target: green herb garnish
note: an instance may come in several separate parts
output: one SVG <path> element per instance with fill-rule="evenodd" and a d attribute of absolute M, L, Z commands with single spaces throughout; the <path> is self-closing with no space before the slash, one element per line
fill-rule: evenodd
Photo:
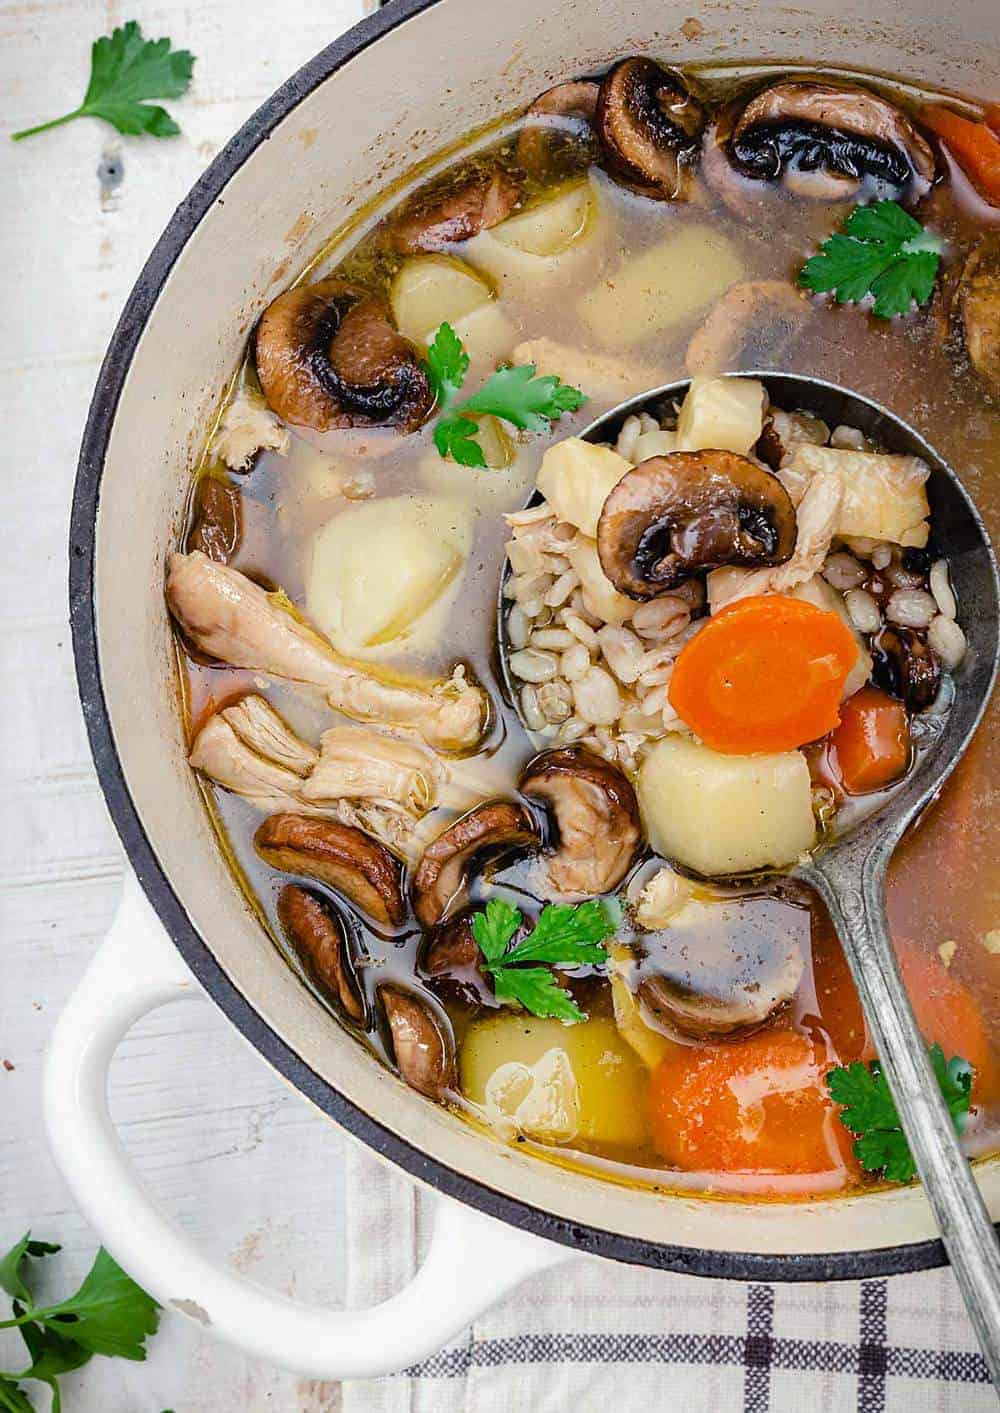
<path fill-rule="evenodd" d="M 442 322 L 428 348 L 425 368 L 436 396 L 440 415 L 434 429 L 434 442 L 441 456 L 465 466 L 485 469 L 487 464 L 482 449 L 477 440 L 478 424 L 470 414 L 491 415 L 521 430 L 543 432 L 564 413 L 577 410 L 587 398 L 581 391 L 564 383 L 555 375 L 537 376 L 535 365 L 503 366 L 491 375 L 475 394 L 461 402 L 454 401 L 462 387 L 469 365 L 469 356 L 451 325 Z"/>
<path fill-rule="evenodd" d="M 605 905 L 597 899 L 577 905 L 549 905 L 544 908 L 533 930 L 510 950 L 508 946 L 523 921 L 521 912 L 504 899 L 492 898 L 472 920 L 472 931 L 483 957 L 484 969 L 491 977 L 498 1000 L 518 1003 L 534 1015 L 578 1023 L 587 1019 L 570 994 L 557 983 L 551 968 L 555 966 L 605 965 L 609 960 L 604 941 L 615 932 L 616 924 Z"/>
<path fill-rule="evenodd" d="M 13 140 L 17 141 L 82 117 L 94 117 L 108 122 L 124 135 L 147 135 L 161 138 L 177 135 L 181 130 L 163 107 L 144 100 L 181 97 L 188 89 L 195 59 L 187 50 L 172 50 L 170 39 L 144 40 L 138 22 L 130 21 L 107 36 L 97 39 L 92 46 L 90 79 L 83 101 L 76 109 L 57 118 L 12 134 Z"/>
<path fill-rule="evenodd" d="M 863 1168 L 872 1172 L 882 1171 L 886 1180 L 903 1183 L 911 1181 L 916 1173 L 915 1164 L 887 1082 L 877 1060 L 868 1065 L 858 1062 L 831 1070 L 827 1076 L 827 1083 L 834 1101 L 842 1106 L 840 1120 L 856 1137 L 854 1152 Z M 929 1048 L 929 1059 L 958 1134 L 963 1132 L 969 1112 L 973 1067 L 967 1060 L 955 1056 L 947 1063 L 940 1045 L 936 1044 Z"/>
<path fill-rule="evenodd" d="M 0 1329 L 19 1328 L 31 1362 L 19 1372 L 0 1372 L 0 1409 L 16 1413 L 32 1413 L 32 1405 L 19 1385 L 27 1379 L 47 1383 L 52 1389 L 52 1413 L 61 1413 L 59 1376 L 86 1364 L 94 1353 L 133 1360 L 145 1360 L 145 1338 L 155 1333 L 158 1325 L 157 1303 L 133 1282 L 102 1247 L 77 1293 L 58 1303 L 36 1307 L 28 1282 L 31 1262 L 60 1251 L 59 1245 L 32 1240 L 29 1232 L 0 1259 L 0 1285 L 13 1299 L 13 1318 L 0 1322 Z"/>
<path fill-rule="evenodd" d="M 883 199 L 873 205 L 856 207 L 845 221 L 844 234 L 834 234 L 821 247 L 821 253 L 809 259 L 799 275 L 799 285 L 819 293 L 833 291 L 837 303 L 858 302 L 870 295 L 874 297 L 872 312 L 883 319 L 910 312 L 914 302 L 920 306 L 930 299 L 938 269 L 943 240 L 926 230 L 897 203 Z"/>

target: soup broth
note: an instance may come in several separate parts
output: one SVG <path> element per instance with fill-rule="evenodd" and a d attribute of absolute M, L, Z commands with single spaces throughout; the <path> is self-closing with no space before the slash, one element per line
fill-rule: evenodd
<path fill-rule="evenodd" d="M 300 276 L 299 287 L 334 279 L 385 302 L 401 332 L 421 348 L 448 319 L 469 353 L 464 396 L 502 364 L 533 364 L 587 395 L 540 433 L 480 421 L 479 436 L 493 465 L 481 469 L 444 459 L 435 445 L 433 416 L 405 434 L 390 426 L 321 430 L 271 419 L 271 439 L 233 470 L 231 409 L 242 400 L 262 414 L 253 346 L 236 375 L 193 482 L 191 526 L 204 511 L 206 477 L 238 498 L 243 526 L 230 566 L 286 601 L 367 670 L 446 679 L 459 662 L 490 698 L 488 729 L 477 747 L 444 754 L 436 804 L 419 817 L 380 810 L 378 795 L 342 796 L 341 823 L 381 835 L 413 881 L 425 847 L 481 801 L 516 801 L 518 780 L 538 750 L 567 744 L 554 729 L 533 739 L 505 694 L 497 657 L 497 594 L 512 529 L 504 517 L 530 501 L 544 454 L 629 395 L 689 376 L 774 368 L 815 375 L 877 400 L 919 430 L 958 471 L 994 535 L 1000 530 L 1000 401 L 970 361 L 951 302 L 968 253 L 1000 220 L 945 150 L 936 149 L 937 180 L 909 209 L 944 242 L 936 292 L 927 304 L 893 320 L 796 291 L 799 270 L 858 204 L 887 194 L 865 179 L 821 197 L 794 181 L 749 180 L 732 169 L 713 181 L 696 146 L 679 168 L 682 200 L 653 199 L 607 163 L 587 123 L 572 112 L 553 133 L 515 112 L 383 195 Z M 584 963 L 553 973 L 588 1019 L 573 1026 L 504 1001 L 480 970 L 471 931 L 454 941 L 459 962 L 434 973 L 428 954 L 442 927 L 421 928 L 412 911 L 377 921 L 349 904 L 335 882 L 267 861 L 253 840 L 270 810 L 202 774 L 207 803 L 238 878 L 270 938 L 339 1023 L 390 1065 L 400 1065 L 400 1034 L 386 1010 L 385 994 L 417 999 L 456 1065 L 440 1097 L 492 1136 L 616 1182 L 739 1197 L 812 1197 L 878 1181 L 860 1168 L 823 1080 L 830 1067 L 874 1058 L 859 1002 L 823 905 L 790 879 L 697 879 L 680 870 L 682 901 L 652 941 L 635 917 L 637 900 L 663 863 L 644 845 L 609 895 L 615 911 L 609 966 Z M 970 752 L 927 817 L 904 841 L 891 867 L 888 910 L 898 953 L 925 1038 L 976 1067 L 965 1147 L 978 1156 L 1000 1147 L 1000 894 L 994 778 L 1000 765 L 995 705 Z M 212 661 L 184 622 L 178 656 L 191 743 L 223 707 L 261 695 L 311 751 L 330 727 L 357 728 L 318 693 L 273 672 Z M 458 219 L 434 249 L 403 252 L 392 235 L 448 193 L 501 189 L 498 173 L 518 191 L 507 218 L 470 235 Z M 348 992 L 292 945 L 277 900 L 291 880 L 330 906 L 342 929 Z M 679 1027 L 640 999 L 648 975 L 668 976 L 672 995 L 732 1007 L 771 983 L 788 998 L 729 1034 Z M 554 898 L 539 882 L 538 854 L 513 851 L 476 870 L 461 912 L 471 915 L 497 898 L 519 910 L 527 927 Z M 787 73 L 766 66 L 680 70 L 705 115 L 705 133 Z M 356 553 L 413 580 L 398 604 L 362 632 L 341 605 Z M 837 72 L 836 84 L 862 83 L 913 117 L 937 97 L 910 85 Z M 428 545 L 426 575 L 366 539 L 375 522 Z"/>

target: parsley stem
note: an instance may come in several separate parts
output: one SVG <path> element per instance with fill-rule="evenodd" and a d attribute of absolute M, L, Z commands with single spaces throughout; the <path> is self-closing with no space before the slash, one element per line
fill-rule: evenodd
<path fill-rule="evenodd" d="M 62 125 L 71 121 L 85 113 L 85 108 L 81 107 L 60 117 L 32 127 L 11 134 L 11 140 L 18 141 Z M 0 1328 L 4 1327 L 0 1323 Z"/>

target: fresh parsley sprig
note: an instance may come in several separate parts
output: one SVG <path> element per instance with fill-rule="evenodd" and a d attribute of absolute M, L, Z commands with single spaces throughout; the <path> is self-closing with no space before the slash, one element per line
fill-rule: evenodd
<path fill-rule="evenodd" d="M 456 402 L 469 367 L 469 356 L 451 325 L 446 322 L 440 325 L 428 349 L 425 367 L 437 399 L 439 417 L 434 429 L 434 442 L 441 456 L 464 466 L 485 469 L 487 464 L 482 449 L 477 440 L 478 424 L 470 414 L 491 415 L 509 423 L 520 430 L 543 432 L 564 413 L 577 410 L 587 398 L 581 391 L 564 383 L 555 375 L 536 376 L 536 365 L 505 365 L 491 375 L 477 392 L 463 401 Z"/>
<path fill-rule="evenodd" d="M 511 948 L 510 943 L 523 921 L 522 913 L 503 898 L 490 898 L 485 909 L 472 918 L 472 931 L 483 957 L 484 970 L 491 976 L 498 1000 L 519 1004 L 536 1016 L 552 1017 L 569 1022 L 586 1021 L 586 1016 L 566 990 L 558 984 L 551 968 L 557 966 L 605 965 L 609 959 L 604 943 L 617 927 L 606 906 L 598 899 L 575 905 L 549 905 L 544 908 L 533 930 Z"/>
<path fill-rule="evenodd" d="M 904 1183 L 914 1179 L 916 1167 L 887 1082 L 877 1060 L 868 1065 L 858 1062 L 831 1070 L 827 1076 L 827 1083 L 834 1101 L 841 1106 L 840 1120 L 856 1137 L 854 1152 L 863 1168 L 872 1172 L 882 1172 L 887 1180 Z M 966 1060 L 957 1056 L 946 1062 L 942 1047 L 936 1043 L 928 1051 L 930 1062 L 958 1135 L 963 1132 L 969 1113 L 973 1066 Z"/>
<path fill-rule="evenodd" d="M 846 219 L 843 234 L 835 234 L 821 245 L 821 253 L 808 260 L 799 275 L 799 285 L 820 293 L 833 291 L 837 303 L 859 302 L 869 296 L 873 296 L 872 313 L 883 319 L 910 312 L 914 303 L 921 306 L 931 298 L 944 241 L 923 227 L 897 203 L 885 199 L 869 206 L 857 206 Z"/>
<path fill-rule="evenodd" d="M 82 117 L 96 117 L 109 123 L 124 135 L 147 135 L 162 138 L 177 135 L 181 129 L 165 109 L 145 100 L 181 97 L 189 88 L 195 58 L 188 50 L 173 50 L 170 39 L 145 40 L 137 21 L 129 21 L 111 34 L 97 39 L 92 46 L 90 80 L 83 100 L 77 108 L 59 117 L 12 134 L 13 140 L 18 141 Z"/>
<path fill-rule="evenodd" d="M 0 1329 L 19 1328 L 31 1362 L 18 1372 L 0 1372 L 0 1409 L 16 1413 L 32 1413 L 32 1405 L 19 1385 L 28 1379 L 46 1383 L 52 1388 L 52 1413 L 61 1413 L 61 1400 L 58 1376 L 84 1366 L 94 1354 L 142 1361 L 146 1358 L 145 1339 L 158 1329 L 158 1304 L 131 1279 L 102 1247 L 98 1252 L 93 1265 L 76 1293 L 57 1303 L 37 1308 L 29 1286 L 31 1262 L 59 1252 L 59 1245 L 31 1239 L 30 1231 L 0 1259 L 0 1286 L 12 1299 L 13 1318 L 0 1322 Z"/>

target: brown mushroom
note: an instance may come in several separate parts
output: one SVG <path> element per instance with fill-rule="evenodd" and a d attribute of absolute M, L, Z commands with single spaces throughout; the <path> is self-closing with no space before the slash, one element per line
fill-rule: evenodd
<path fill-rule="evenodd" d="M 397 987 L 387 985 L 379 988 L 377 993 L 388 1022 L 394 1058 L 402 1078 L 413 1088 L 430 1098 L 440 1101 L 458 1083 L 454 1043 L 445 1019 L 437 1015 L 427 1001 Z"/>
<path fill-rule="evenodd" d="M 403 432 L 415 431 L 433 406 L 433 392 L 416 350 L 394 327 L 385 301 L 336 279 L 330 279 L 286 291 L 267 306 L 255 335 L 256 369 L 267 403 L 284 421 L 320 431 L 393 425 Z"/>
<path fill-rule="evenodd" d="M 455 185 L 439 186 L 409 202 L 390 227 L 389 240 L 395 250 L 404 254 L 436 251 L 471 238 L 501 222 L 512 212 L 520 200 L 521 190 L 512 177 L 500 170 L 475 172 Z"/>
<path fill-rule="evenodd" d="M 462 912 L 445 921 L 432 934 L 422 954 L 420 969 L 434 991 L 446 998 L 452 997 L 469 1005 L 481 1004 L 494 1007 L 499 1004 L 481 968 L 481 952 L 472 931 L 472 912 Z"/>
<path fill-rule="evenodd" d="M 786 280 L 754 280 L 734 284 L 722 295 L 688 343 L 685 360 L 688 372 L 709 374 L 745 366 L 756 368 L 776 366 L 808 318 L 811 310 L 810 302 Z"/>
<path fill-rule="evenodd" d="M 591 897 L 610 892 L 623 880 L 642 842 L 638 803 L 632 785 L 618 768 L 584 747 L 575 746 L 542 753 L 529 762 L 518 783 L 521 793 L 548 806 L 554 815 L 555 846 L 548 858 L 548 878 L 559 894 L 576 894 Z"/>
<path fill-rule="evenodd" d="M 995 394 L 1000 394 L 1000 230 L 993 230 L 981 235 L 965 259 L 955 297 L 955 308 L 959 318 L 966 350 L 976 372 Z"/>
<path fill-rule="evenodd" d="M 643 461 L 621 479 L 604 501 L 597 532 L 598 553 L 604 573 L 619 592 L 643 601 L 670 590 L 694 574 L 726 565 L 762 567 L 779 565 L 791 557 L 796 538 L 796 514 L 788 493 L 775 475 L 738 454 L 720 449 L 695 452 L 676 452 Z"/>
<path fill-rule="evenodd" d="M 192 514 L 185 547 L 188 554 L 198 549 L 215 562 L 228 563 L 238 549 L 242 533 L 241 494 L 231 482 L 213 474 L 201 476 L 196 485 L 192 505 Z"/>
<path fill-rule="evenodd" d="M 328 904 L 313 893 L 294 884 L 288 884 L 282 889 L 277 902 L 277 915 L 288 940 L 309 976 L 319 988 L 334 1001 L 349 1019 L 361 1023 L 365 1018 L 365 1010 L 360 987 L 352 970 L 347 928 L 341 916 Z"/>
<path fill-rule="evenodd" d="M 798 193 L 838 200 L 850 199 L 864 182 L 872 183 L 880 194 L 906 195 L 914 199 L 926 193 L 934 179 L 936 166 L 933 150 L 901 110 L 880 95 L 858 86 L 806 80 L 787 80 L 773 84 L 751 99 L 735 122 L 727 146 L 731 162 L 743 176 L 764 181 L 780 181 Z"/>
<path fill-rule="evenodd" d="M 424 928 L 434 927 L 465 903 L 470 876 L 474 866 L 487 858 L 538 847 L 541 840 L 533 818 L 523 806 L 510 801 L 498 800 L 480 804 L 448 826 L 426 849 L 413 877 L 412 896 L 415 915 Z"/>
<path fill-rule="evenodd" d="M 693 159 L 704 122 L 704 111 L 684 86 L 679 76 L 649 58 L 633 57 L 621 61 L 610 70 L 601 83 L 594 123 L 612 174 L 646 195 L 665 200 L 676 198 L 681 192 L 684 165 Z"/>
<path fill-rule="evenodd" d="M 517 162 L 528 174 L 538 180 L 549 180 L 555 175 L 577 170 L 594 159 L 597 150 L 593 126 L 600 88 L 597 82 L 582 80 L 559 84 L 540 95 L 526 111 L 517 146 Z"/>
<path fill-rule="evenodd" d="M 407 913 L 402 887 L 402 865 L 385 846 L 362 830 L 335 820 L 309 817 L 289 812 L 269 816 L 259 827 L 254 837 L 254 848 L 264 861 L 278 870 L 318 880 L 340 894 L 380 925 L 400 927 Z"/>
<path fill-rule="evenodd" d="M 941 678 L 941 665 L 934 652 L 913 629 L 886 627 L 879 631 L 872 643 L 875 681 L 892 694 L 900 698 L 911 712 L 920 712 L 930 706 L 937 695 Z"/>

